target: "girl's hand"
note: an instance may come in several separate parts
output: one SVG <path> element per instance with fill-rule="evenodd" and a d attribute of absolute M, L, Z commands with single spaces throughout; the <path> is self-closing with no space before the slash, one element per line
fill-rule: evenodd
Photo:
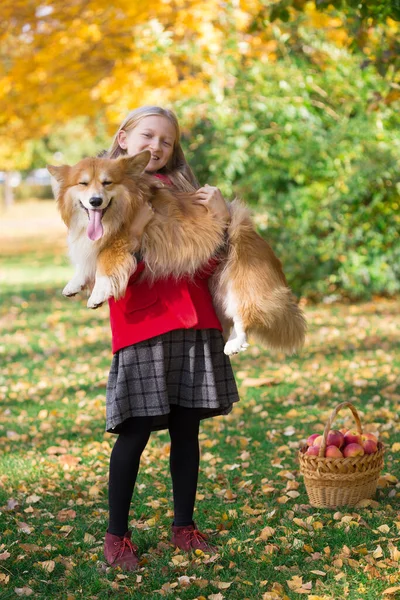
<path fill-rule="evenodd" d="M 145 228 L 154 216 L 154 210 L 151 204 L 147 201 L 138 211 L 136 217 L 131 226 L 130 232 L 132 237 L 137 239 L 141 238 Z"/>
<path fill-rule="evenodd" d="M 201 204 L 211 211 L 217 219 L 228 223 L 230 219 L 230 212 L 220 190 L 216 187 L 210 186 L 207 184 L 195 192 L 194 197 L 194 202 L 197 204 Z"/>

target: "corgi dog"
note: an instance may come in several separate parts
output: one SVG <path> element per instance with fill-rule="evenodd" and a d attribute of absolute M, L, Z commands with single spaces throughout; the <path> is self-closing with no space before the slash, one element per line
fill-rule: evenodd
<path fill-rule="evenodd" d="M 61 215 L 68 229 L 68 243 L 71 260 L 75 265 L 75 274 L 63 291 L 64 296 L 73 296 L 86 287 L 93 287 L 87 303 L 88 308 L 96 308 L 111 297 L 118 299 L 124 295 L 130 277 L 137 265 L 134 253 L 139 250 L 146 266 L 142 276 L 152 279 L 169 276 L 193 276 L 224 245 L 225 227 L 204 206 L 194 203 L 190 194 L 159 186 L 161 181 L 144 172 L 150 158 L 150 151 L 145 151 L 132 157 L 121 157 L 117 159 L 87 158 L 72 166 L 47 166 L 53 180 L 53 189 Z M 252 335 L 258 341 L 272 349 L 292 353 L 303 346 L 306 329 L 305 319 L 286 282 L 281 264 L 266 241 L 255 231 L 248 209 L 237 199 L 230 204 L 231 220 L 228 230 L 228 250 L 210 279 L 210 287 L 216 310 L 224 330 L 226 354 L 231 355 L 248 348 L 248 336 Z M 138 211 L 146 202 L 151 204 L 154 214 L 140 237 L 133 237 L 131 231 Z"/>

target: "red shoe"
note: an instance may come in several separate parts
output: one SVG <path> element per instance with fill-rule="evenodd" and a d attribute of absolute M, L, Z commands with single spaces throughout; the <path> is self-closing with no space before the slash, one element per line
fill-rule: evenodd
<path fill-rule="evenodd" d="M 195 522 L 191 525 L 187 526 L 176 526 L 172 525 L 172 536 L 171 541 L 174 545 L 187 552 L 198 549 L 208 553 L 216 553 L 218 549 L 207 542 L 207 536 L 199 531 L 196 527 Z"/>
<path fill-rule="evenodd" d="M 131 571 L 136 569 L 139 562 L 139 559 L 137 553 L 138 549 L 136 545 L 132 544 L 131 539 L 131 531 L 126 532 L 122 537 L 111 534 L 106 532 L 104 547 L 104 555 L 107 561 L 111 566 L 115 567 L 119 566 L 126 571 Z"/>

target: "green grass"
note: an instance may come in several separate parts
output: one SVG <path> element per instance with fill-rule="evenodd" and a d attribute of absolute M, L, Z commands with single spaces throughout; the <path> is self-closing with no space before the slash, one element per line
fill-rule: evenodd
<path fill-rule="evenodd" d="M 215 560 L 206 555 L 186 557 L 182 565 L 173 563 L 177 554 L 168 544 L 173 502 L 168 467 L 169 438 L 167 431 L 153 434 L 144 454 L 132 505 L 130 522 L 143 559 L 139 572 L 121 578 L 122 573 L 105 567 L 101 549 L 107 522 L 107 480 L 109 455 L 115 438 L 105 432 L 105 389 L 111 356 L 107 307 L 89 312 L 84 298 L 64 299 L 60 291 L 73 270 L 58 249 L 38 252 L 35 248 L 20 254 L 4 255 L 0 260 L 1 287 L 0 396 L 0 596 L 2 600 L 17 598 L 16 588 L 31 587 L 34 598 L 53 599 L 159 598 L 229 600 L 289 598 L 371 600 L 397 597 L 382 592 L 400 585 L 400 511 L 399 456 L 400 428 L 399 413 L 400 319 L 397 302 L 384 299 L 361 305 L 310 306 L 305 308 L 309 324 L 308 342 L 302 354 L 288 359 L 253 347 L 233 360 L 242 399 L 230 415 L 203 421 L 201 431 L 202 458 L 195 518 L 200 528 L 208 532 L 221 549 Z M 311 432 L 321 431 L 332 409 L 345 399 L 355 402 L 367 430 L 378 430 L 387 450 L 376 502 L 364 508 L 318 509 L 310 507 L 296 459 L 297 447 Z M 268 378 L 267 385 L 247 385 L 247 378 Z M 340 414 L 338 426 L 353 424 L 348 413 Z M 299 581 L 312 583 L 308 593 L 298 593 Z M 272 527 L 269 539 L 260 539 L 260 532 L 267 526 Z M 52 572 L 46 572 L 44 561 L 54 561 Z M 182 575 L 192 578 L 186 587 Z"/>

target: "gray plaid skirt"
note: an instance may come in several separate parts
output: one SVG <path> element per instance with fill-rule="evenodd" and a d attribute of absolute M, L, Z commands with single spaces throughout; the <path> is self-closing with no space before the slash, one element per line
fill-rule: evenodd
<path fill-rule="evenodd" d="M 171 403 L 184 407 L 201 409 L 200 419 L 231 413 L 233 403 L 239 400 L 238 392 L 229 358 L 223 353 L 224 343 L 221 332 L 216 329 L 197 330 L 193 329 L 178 329 L 149 339 L 121 349 L 114 355 L 107 384 L 106 405 L 106 431 L 110 433 L 119 433 L 122 422 L 131 417 L 152 417 L 151 431 L 167 429 Z"/>

